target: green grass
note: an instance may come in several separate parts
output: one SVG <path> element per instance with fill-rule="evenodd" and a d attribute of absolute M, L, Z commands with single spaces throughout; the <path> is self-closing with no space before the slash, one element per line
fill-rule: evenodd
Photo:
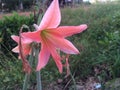
<path fill-rule="evenodd" d="M 21 71 L 22 64 L 21 66 L 21 61 L 15 58 L 15 57 L 11 55 L 10 54 L 11 58 L 7 57 L 2 52 L 0 55 L 0 78 L 1 76 L 0 81 L 0 90 L 12 90 L 16 88 L 21 87 L 24 77 L 24 74 L 22 70 Z"/>
<path fill-rule="evenodd" d="M 74 35 L 74 36 L 69 38 L 76 46 L 80 51 L 82 53 L 79 55 L 71 55 L 70 63 L 72 70 L 72 71 L 76 73 L 76 77 L 82 78 L 83 79 L 91 75 L 93 76 L 95 75 L 94 68 L 97 67 L 98 67 L 102 70 L 108 75 L 103 78 L 109 77 L 109 79 L 115 77 L 120 77 L 118 69 L 120 66 L 119 62 L 118 64 L 119 54 L 117 54 L 120 50 L 120 10 L 119 12 L 120 7 L 120 3 L 116 3 L 118 4 L 100 4 L 85 6 L 81 6 L 77 8 L 68 8 L 62 9 L 62 21 L 61 25 L 78 25 L 86 23 L 88 25 L 88 29 L 82 33 L 80 34 Z M 107 70 L 103 67 L 100 66 L 106 66 Z M 104 74 L 101 72 L 100 75 Z M 117 64 L 117 65 L 115 64 L 116 62 Z"/>
<path fill-rule="evenodd" d="M 100 76 L 104 82 L 105 81 L 118 77 L 120 77 L 120 70 L 119 72 L 120 64 L 120 14 L 120 3 L 114 4 L 112 4 L 108 3 L 110 4 L 105 4 L 87 5 L 82 5 L 76 8 L 61 8 L 62 16 L 62 20 L 61 25 L 75 25 L 86 24 L 88 25 L 88 29 L 80 34 L 77 34 L 71 37 L 68 37 L 69 40 L 72 41 L 75 46 L 79 49 L 80 53 L 79 55 L 71 55 L 69 60 L 70 66 L 72 73 L 75 73 L 75 77 L 77 80 L 81 79 L 85 80 L 87 77 L 92 76 L 96 76 L 96 77 Z M 21 88 L 22 86 L 24 76 L 22 72 L 22 68 L 21 61 L 15 59 L 9 58 L 13 56 L 8 55 L 8 56 L 1 54 L 0 63 L 4 65 L 2 66 L 1 64 L 0 68 L 0 78 L 1 76 L 0 83 L 0 89 L 3 90 L 12 90 L 17 87 Z M 42 81 L 44 82 L 48 82 L 50 83 L 58 78 L 63 78 L 65 75 L 65 69 L 63 73 L 64 74 L 59 74 L 58 70 L 53 60 L 50 60 L 50 61 L 46 67 L 41 71 L 42 77 Z M 94 70 L 96 67 L 100 72 L 98 75 Z M 33 75 L 31 80 L 34 84 L 35 77 Z M 4 26 L 3 26 L 6 31 L 8 30 L 4 22 Z M 10 26 L 9 29 L 9 33 L 11 29 L 11 27 Z M 7 20 L 6 21 L 6 23 L 10 23 Z M 15 85 L 19 85 L 15 87 L 14 88 Z M 15 19 L 13 18 L 13 20 L 17 20 Z M 19 23 L 18 21 L 19 25 L 22 25 Z M 21 18 L 18 19 L 22 20 Z M 16 33 L 15 31 L 13 34 Z"/>

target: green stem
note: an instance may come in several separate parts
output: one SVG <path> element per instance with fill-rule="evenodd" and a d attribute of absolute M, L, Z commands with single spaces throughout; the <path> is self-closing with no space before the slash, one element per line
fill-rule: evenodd
<path fill-rule="evenodd" d="M 41 77 L 40 71 L 38 71 L 36 72 L 37 80 L 37 90 L 42 90 Z"/>
<path fill-rule="evenodd" d="M 22 90 L 27 90 L 29 81 L 30 79 L 30 74 L 26 73 L 24 81 L 23 88 Z M 32 50 L 31 54 L 29 58 L 29 63 L 32 68 L 33 60 L 34 48 L 32 45 Z"/>
<path fill-rule="evenodd" d="M 75 79 L 74 78 L 70 70 L 70 75 L 72 79 L 74 86 L 74 90 L 77 90 L 76 85 Z"/>
<path fill-rule="evenodd" d="M 36 77 L 37 80 L 37 90 L 42 90 L 41 77 L 40 71 L 37 71 L 36 74 L 37 79 Z M 37 48 L 35 51 L 36 54 L 35 54 L 36 66 L 38 62 L 38 60 L 37 62 L 38 58 L 39 50 Z"/>
<path fill-rule="evenodd" d="M 24 81 L 23 88 L 22 90 L 27 90 L 28 84 L 30 78 L 30 74 L 28 74 L 26 73 Z"/>
<path fill-rule="evenodd" d="M 38 72 L 37 70 L 36 74 L 37 80 L 37 90 L 42 90 L 41 75 L 39 70 Z M 39 11 L 38 13 L 38 17 L 37 24 L 39 25 L 40 22 L 42 18 L 42 15 Z M 38 63 L 37 59 L 38 61 L 38 57 L 39 51 L 40 50 L 36 49 L 36 54 L 35 59 L 36 57 L 35 61 L 36 59 L 36 67 Z M 38 11 L 40 8 L 40 0 L 38 0 L 39 4 L 38 7 Z"/>

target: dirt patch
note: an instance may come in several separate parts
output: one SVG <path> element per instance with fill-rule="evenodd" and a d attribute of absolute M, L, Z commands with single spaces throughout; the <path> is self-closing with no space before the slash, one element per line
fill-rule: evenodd
<path fill-rule="evenodd" d="M 19 15 L 24 16 L 28 16 L 34 12 L 18 12 Z M 3 13 L 0 14 L 0 19 L 1 19 L 5 16 L 12 16 L 13 14 L 14 13 L 10 13 L 4 14 L 5 13 L 1 14 Z"/>

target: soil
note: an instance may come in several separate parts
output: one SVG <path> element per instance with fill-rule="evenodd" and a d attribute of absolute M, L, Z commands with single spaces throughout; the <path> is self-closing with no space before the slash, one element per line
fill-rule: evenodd
<path fill-rule="evenodd" d="M 5 16 L 10 16 L 14 14 L 10 13 L 0 13 L 0 20 Z M 32 12 L 19 12 L 18 11 L 19 15 L 25 16 L 29 16 Z"/>

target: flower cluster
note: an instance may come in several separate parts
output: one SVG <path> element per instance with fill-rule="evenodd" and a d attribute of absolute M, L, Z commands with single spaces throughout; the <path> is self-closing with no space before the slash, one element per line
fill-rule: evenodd
<path fill-rule="evenodd" d="M 40 25 L 38 25 L 34 24 L 36 31 L 30 32 L 26 32 L 19 34 L 22 36 L 18 37 L 19 36 L 12 36 L 13 40 L 15 40 L 18 44 L 18 46 L 13 49 L 13 51 L 20 54 L 21 45 L 22 47 L 22 51 L 21 53 L 23 53 L 22 55 L 25 57 L 30 54 L 31 48 L 31 43 L 34 42 L 41 43 L 41 48 L 38 57 L 38 62 L 36 70 L 38 71 L 45 67 L 49 60 L 50 56 L 53 58 L 58 68 L 60 73 L 62 73 L 62 70 L 63 66 L 61 62 L 61 58 L 58 52 L 57 53 L 57 49 L 59 49 L 65 53 L 68 54 L 78 54 L 79 52 L 75 46 L 69 41 L 65 38 L 74 34 L 80 33 L 88 28 L 86 24 L 84 24 L 77 26 L 59 26 L 61 19 L 61 15 L 58 0 L 53 0 L 51 4 L 48 8 L 41 21 Z M 20 38 L 22 39 L 20 41 L 19 37 Z M 21 56 L 20 57 L 22 60 Z"/>

